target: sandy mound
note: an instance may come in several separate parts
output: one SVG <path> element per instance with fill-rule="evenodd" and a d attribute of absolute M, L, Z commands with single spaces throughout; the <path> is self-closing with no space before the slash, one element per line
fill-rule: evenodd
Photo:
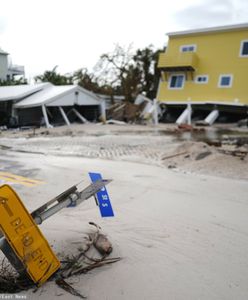
<path fill-rule="evenodd" d="M 233 177 L 235 172 L 235 178 L 244 179 L 248 179 L 248 158 L 247 154 L 245 157 L 234 156 L 222 153 L 223 148 L 218 148 L 210 146 L 205 143 L 201 142 L 184 142 L 177 147 L 173 153 L 169 154 L 163 158 L 163 164 L 169 168 L 176 168 L 191 172 L 205 174 L 209 174 L 217 176 L 229 177 Z"/>

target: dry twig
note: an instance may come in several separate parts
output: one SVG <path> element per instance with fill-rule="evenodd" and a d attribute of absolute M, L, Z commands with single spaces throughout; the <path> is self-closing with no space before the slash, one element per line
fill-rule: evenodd
<path fill-rule="evenodd" d="M 63 289 L 68 292 L 83 299 L 87 298 L 81 294 L 65 281 L 66 278 L 77 275 L 84 274 L 93 269 L 100 267 L 104 265 L 115 263 L 121 259 L 120 257 L 111 258 L 107 258 L 112 250 L 112 246 L 106 237 L 106 236 L 100 233 L 101 227 L 91 221 L 89 224 L 95 226 L 96 230 L 92 235 L 88 234 L 86 246 L 84 249 L 80 249 L 78 255 L 68 256 L 64 257 L 61 261 L 62 267 L 49 280 L 55 280 L 56 284 Z M 35 284 L 26 276 L 20 276 L 4 258 L 0 266 L 0 293 L 15 293 L 32 288 L 36 288 Z M 101 235 L 102 237 L 103 245 L 105 250 L 103 251 L 98 250 L 98 257 L 92 257 L 88 254 L 89 250 L 96 246 L 97 242 L 99 243 Z M 111 247 L 111 251 L 110 251 L 109 247 Z"/>

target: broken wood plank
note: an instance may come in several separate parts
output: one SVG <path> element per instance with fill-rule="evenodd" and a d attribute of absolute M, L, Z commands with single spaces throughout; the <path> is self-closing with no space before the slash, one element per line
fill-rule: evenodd
<path fill-rule="evenodd" d="M 176 157 L 182 155 L 188 154 L 188 152 L 186 151 L 172 155 L 163 157 L 162 160 L 166 160 L 167 159 Z"/>

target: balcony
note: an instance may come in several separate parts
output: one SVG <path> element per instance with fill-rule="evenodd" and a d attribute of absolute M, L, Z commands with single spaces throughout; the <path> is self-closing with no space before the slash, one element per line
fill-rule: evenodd
<path fill-rule="evenodd" d="M 15 75 L 23 75 L 25 74 L 24 67 L 25 66 L 16 65 L 12 65 L 12 64 L 8 66 L 8 74 Z"/>
<path fill-rule="evenodd" d="M 159 57 L 158 66 L 162 71 L 170 72 L 185 71 L 195 71 L 196 68 L 198 64 L 198 58 L 195 52 L 180 52 L 180 53 L 173 55 L 169 55 L 166 53 L 161 53 Z"/>

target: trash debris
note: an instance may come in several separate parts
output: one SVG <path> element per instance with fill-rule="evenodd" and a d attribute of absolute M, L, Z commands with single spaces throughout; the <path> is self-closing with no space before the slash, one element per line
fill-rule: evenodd
<path fill-rule="evenodd" d="M 108 124 L 123 125 L 127 125 L 127 123 L 123 121 L 120 121 L 111 119 L 104 122 L 106 123 L 103 124 Z"/>
<path fill-rule="evenodd" d="M 190 131 L 196 132 L 200 132 L 205 131 L 205 128 L 197 127 L 194 126 L 190 124 L 182 123 L 183 124 L 179 124 L 175 130 L 175 132 L 189 132 L 187 131 L 192 132 Z"/>
<path fill-rule="evenodd" d="M 117 262 L 121 259 L 120 257 L 108 258 L 108 256 L 112 251 L 112 245 L 107 238 L 105 234 L 101 233 L 101 229 L 98 225 L 93 222 L 89 222 L 89 224 L 95 226 L 96 230 L 94 234 L 89 234 L 85 244 L 86 244 L 86 248 L 79 248 L 78 251 L 79 251 L 78 255 L 63 258 L 61 261 L 62 266 L 56 275 L 56 284 L 68 292 L 79 297 L 84 298 L 86 297 L 82 295 L 67 283 L 64 279 L 74 276 L 87 273 L 89 271 L 101 267 L 105 265 L 110 264 Z M 88 253 L 93 250 L 93 247 L 98 250 L 97 255 L 91 257 Z"/>
<path fill-rule="evenodd" d="M 105 235 L 101 234 L 99 234 L 96 241 L 95 240 L 94 245 L 99 252 L 103 255 L 110 254 L 112 251 L 112 245 L 109 241 Z"/>
<path fill-rule="evenodd" d="M 108 257 L 113 248 L 112 245 L 106 237 L 106 235 L 101 232 L 101 227 L 91 221 L 89 224 L 94 226 L 97 230 L 92 234 L 90 232 L 82 243 L 82 246 L 78 248 L 78 255 L 65 256 L 60 258 L 61 265 L 60 269 L 51 277 L 50 276 L 49 281 L 54 281 L 61 288 L 71 294 L 83 299 L 87 298 L 74 288 L 65 280 L 73 276 L 84 274 L 91 270 L 110 264 L 120 261 L 121 257 L 114 257 L 110 258 Z M 33 288 L 36 292 L 37 287 L 32 280 L 31 280 L 26 276 L 20 276 L 5 258 L 1 261 L 0 270 L 0 293 L 16 293 Z M 104 245 L 111 245 L 111 247 L 103 247 L 104 251 L 100 251 L 96 246 L 96 243 L 102 235 L 104 238 Z M 94 252 L 94 247 L 99 252 Z M 93 257 L 92 253 L 95 253 Z"/>
<path fill-rule="evenodd" d="M 112 251 L 112 245 L 108 239 L 105 234 L 100 233 L 101 228 L 96 224 L 92 222 L 91 222 L 88 224 L 95 226 L 97 229 L 97 234 L 94 239 L 93 242 L 93 243 L 95 247 L 99 252 L 99 253 L 103 255 L 107 255 L 111 253 Z"/>
<path fill-rule="evenodd" d="M 193 126 L 192 125 L 183 123 L 184 124 L 180 124 L 178 125 L 178 129 L 185 131 L 192 131 L 193 130 Z"/>
<path fill-rule="evenodd" d="M 240 149 L 235 150 L 223 149 L 219 149 L 219 152 L 227 155 L 230 155 L 238 157 L 242 159 L 244 159 L 248 153 L 248 150 L 238 150 Z"/>
<path fill-rule="evenodd" d="M 240 127 L 248 127 L 248 118 L 244 119 L 243 119 L 239 121 L 238 120 L 237 126 Z"/>
<path fill-rule="evenodd" d="M 119 104 L 115 104 L 106 110 L 107 120 L 111 119 L 118 121 L 123 121 L 129 123 L 138 123 L 142 121 L 141 113 L 143 112 L 144 108 L 147 104 L 144 102 L 138 105 L 130 103 L 131 102 L 127 102 Z"/>

